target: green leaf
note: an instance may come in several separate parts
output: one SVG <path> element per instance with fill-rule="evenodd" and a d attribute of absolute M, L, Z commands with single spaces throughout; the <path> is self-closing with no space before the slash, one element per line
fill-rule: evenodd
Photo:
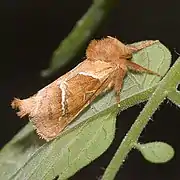
<path fill-rule="evenodd" d="M 105 151 L 109 146 L 113 139 L 115 130 L 115 118 L 117 113 L 129 107 L 148 99 L 153 92 L 159 82 L 160 78 L 154 75 L 144 74 L 137 74 L 128 73 L 128 75 L 125 79 L 123 88 L 121 94 L 121 100 L 120 107 L 118 110 L 113 90 L 110 92 L 98 97 L 93 103 L 80 114 L 72 124 L 68 126 L 64 132 L 56 139 L 48 143 L 44 143 L 44 141 L 39 140 L 32 128 L 31 124 L 29 124 L 14 137 L 2 150 L 0 154 L 0 179 L 6 180 L 7 179 L 43 179 L 52 180 L 57 175 L 59 175 L 60 179 L 66 179 L 72 175 L 81 168 L 87 165 Z M 141 51 L 134 55 L 133 61 L 157 72 L 164 75 L 170 66 L 171 56 L 168 50 L 160 43 L 158 43 Z"/>
<path fill-rule="evenodd" d="M 151 143 L 142 144 L 138 144 L 134 147 L 136 148 L 140 151 L 145 159 L 153 163 L 164 163 L 172 159 L 174 155 L 174 150 L 169 144 L 162 142 L 149 142 Z"/>
<path fill-rule="evenodd" d="M 67 179 L 71 175 L 75 173 L 82 165 L 80 164 L 88 164 L 98 156 L 103 153 L 105 149 L 109 146 L 113 138 L 114 134 L 116 116 L 116 112 L 109 112 L 107 111 L 98 116 L 94 116 L 88 123 L 85 123 L 75 131 L 69 133 L 59 139 L 54 140 L 50 143 L 45 144 L 34 152 L 31 156 L 34 156 L 27 161 L 28 164 L 25 164 L 22 169 L 20 169 L 18 173 L 13 175 L 13 179 L 33 179 L 31 180 L 37 179 L 39 180 L 52 179 L 58 174 L 60 177 L 60 179 Z M 11 167 L 14 168 L 18 162 L 14 161 L 13 163 L 11 160 Z M 1 167 L 1 171 L 7 172 L 6 171 L 5 164 Z M 25 141 L 25 145 L 30 143 Z M 26 151 L 30 151 L 27 148 Z M 0 179 L 4 179 L 4 175 L 2 178 Z"/>

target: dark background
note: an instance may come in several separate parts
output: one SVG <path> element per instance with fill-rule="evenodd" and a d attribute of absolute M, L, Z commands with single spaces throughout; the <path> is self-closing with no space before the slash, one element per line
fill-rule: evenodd
<path fill-rule="evenodd" d="M 13 137 L 27 122 L 18 118 L 10 106 L 10 102 L 14 96 L 24 98 L 30 96 L 57 77 L 51 77 L 46 80 L 40 77 L 40 70 L 48 67 L 49 61 L 53 52 L 58 46 L 61 40 L 65 38 L 71 30 L 78 19 L 86 12 L 92 1 L 88 0 L 78 0 L 74 1 L 70 0 L 53 1 L 31 0 L 8 0 L 0 2 L 0 23 L 1 62 L 0 71 L 0 106 L 1 110 L 0 129 L 0 143 L 1 147 Z M 180 53 L 180 9 L 180 0 L 174 0 L 169 1 L 159 0 L 154 0 L 148 1 L 138 0 L 134 1 L 126 0 L 121 0 L 112 11 L 107 20 L 97 31 L 92 38 L 103 37 L 108 35 L 115 36 L 124 42 L 129 43 L 142 40 L 151 39 L 158 39 L 163 43 L 171 50 L 173 57 L 173 63 L 178 56 L 173 49 Z M 157 180 L 161 179 L 168 180 L 176 180 L 180 179 L 180 172 L 179 168 L 180 158 L 180 148 L 179 141 L 180 133 L 179 129 L 180 125 L 180 112 L 178 108 L 169 101 L 166 101 L 156 113 L 140 138 L 141 143 L 156 140 L 164 141 L 172 145 L 176 152 L 174 159 L 167 163 L 158 165 L 152 164 L 144 160 L 142 156 L 136 151 L 130 153 L 123 167 L 119 172 L 116 179 L 129 180 L 152 180 Z M 143 105 L 139 105 L 129 109 L 121 114 L 117 123 L 117 131 L 115 139 L 111 146 L 102 156 L 80 171 L 70 179 L 74 180 L 85 179 L 94 180 L 100 178 L 120 143 L 123 137 L 143 107 Z M 59 71 L 58 76 L 72 67 L 68 66 Z M 85 56 L 82 53 L 81 57 Z"/>

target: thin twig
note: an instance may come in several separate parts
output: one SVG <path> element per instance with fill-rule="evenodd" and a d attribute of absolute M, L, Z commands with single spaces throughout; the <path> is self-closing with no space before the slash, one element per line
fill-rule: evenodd
<path fill-rule="evenodd" d="M 102 23 L 103 22 L 110 11 L 115 4 L 117 0 L 94 0 L 93 4 L 91 6 L 86 13 L 76 24 L 68 36 L 62 41 L 57 49 L 53 54 L 53 56 L 48 69 L 42 71 L 41 74 L 44 77 L 50 76 L 56 72 L 62 67 L 69 63 L 82 49 L 91 37 L 93 34 Z"/>

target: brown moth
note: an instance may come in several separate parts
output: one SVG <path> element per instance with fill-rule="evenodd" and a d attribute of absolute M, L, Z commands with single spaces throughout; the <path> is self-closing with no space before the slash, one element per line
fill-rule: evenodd
<path fill-rule="evenodd" d="M 120 91 L 122 87 L 124 77 L 129 69 L 141 72 L 145 72 L 157 75 L 158 74 L 135 63 L 130 61 L 132 54 L 159 41 L 146 41 L 136 46 L 130 45 L 125 45 L 115 38 L 109 36 L 101 40 L 92 40 L 86 51 L 86 59 L 76 67 L 36 93 L 36 94 L 29 98 L 22 100 L 15 98 L 12 102 L 12 108 L 19 108 L 18 116 L 22 117 L 28 115 L 36 130 L 39 136 L 47 141 L 54 139 L 63 131 L 66 126 L 74 120 L 76 116 L 96 98 L 99 94 L 113 88 L 116 93 L 116 97 L 118 104 L 120 101 Z"/>

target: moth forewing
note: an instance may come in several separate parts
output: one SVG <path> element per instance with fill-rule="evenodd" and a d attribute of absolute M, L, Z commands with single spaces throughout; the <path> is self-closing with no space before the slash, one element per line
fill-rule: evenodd
<path fill-rule="evenodd" d="M 41 90 L 35 95 L 38 100 L 32 109 L 29 115 L 31 121 L 40 137 L 48 141 L 55 138 L 83 109 L 87 106 L 102 92 L 107 88 L 109 83 L 110 83 L 111 79 L 110 77 L 114 70 L 112 69 L 116 66 L 111 66 L 111 63 L 106 63 L 99 61 L 94 62 L 86 60 L 83 65 L 81 65 L 75 68 L 76 73 L 70 72 L 61 77 L 52 83 L 48 86 Z M 97 71 L 91 71 L 94 66 Z M 81 71 L 85 68 L 86 66 L 86 71 Z M 61 86 L 61 84 L 65 84 L 65 86 Z"/>

